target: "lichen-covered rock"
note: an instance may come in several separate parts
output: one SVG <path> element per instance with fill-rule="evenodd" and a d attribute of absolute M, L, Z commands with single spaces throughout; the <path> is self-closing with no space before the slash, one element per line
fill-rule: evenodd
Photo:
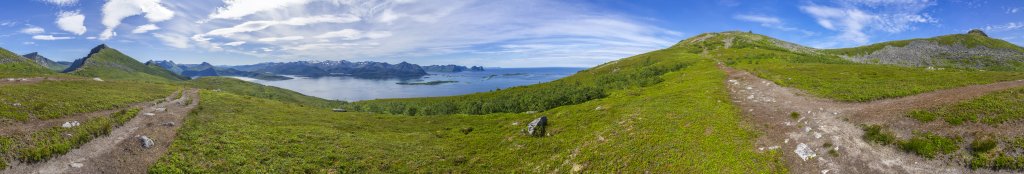
<path fill-rule="evenodd" d="M 547 119 L 545 115 L 536 119 L 529 123 L 526 131 L 527 135 L 537 137 L 541 137 L 545 135 L 545 131 L 547 123 Z"/>
<path fill-rule="evenodd" d="M 900 47 L 890 45 L 869 54 L 863 55 L 841 55 L 840 57 L 856 62 L 886 64 L 919 67 L 949 67 L 981 69 L 1008 65 L 1012 62 L 1020 62 L 1024 61 L 1024 54 L 1016 50 L 1006 49 L 989 48 L 984 46 L 969 47 L 965 45 L 959 44 L 946 45 L 934 41 L 920 40 L 915 40 L 904 46 Z"/>

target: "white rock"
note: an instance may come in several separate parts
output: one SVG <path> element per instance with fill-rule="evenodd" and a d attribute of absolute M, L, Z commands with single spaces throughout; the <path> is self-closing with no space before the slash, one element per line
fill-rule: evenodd
<path fill-rule="evenodd" d="M 102 82 L 105 80 L 101 80 L 103 79 L 96 77 L 98 78 L 94 78 L 91 80 Z"/>
<path fill-rule="evenodd" d="M 799 143 L 794 151 L 802 160 L 806 161 L 811 158 L 816 157 L 816 155 L 814 151 L 807 145 L 803 143 Z"/>
<path fill-rule="evenodd" d="M 822 134 L 818 132 L 814 132 L 814 135 L 816 139 L 820 139 L 822 136 Z"/>
<path fill-rule="evenodd" d="M 164 112 L 168 109 L 164 108 L 157 108 L 156 107 L 155 112 Z"/>
<path fill-rule="evenodd" d="M 72 121 L 70 122 L 66 122 L 63 124 L 62 125 L 63 128 L 69 128 L 78 126 L 81 124 L 77 121 Z"/>
<path fill-rule="evenodd" d="M 70 163 L 69 166 L 73 168 L 79 168 L 84 167 L 84 164 L 80 163 Z"/>
<path fill-rule="evenodd" d="M 155 114 L 153 113 L 145 113 L 142 115 L 149 116 L 155 116 Z"/>
<path fill-rule="evenodd" d="M 749 86 L 747 86 L 746 89 L 748 90 L 752 90 L 753 88 Z"/>
<path fill-rule="evenodd" d="M 827 174 L 830 170 L 826 169 L 827 170 L 822 170 L 821 173 L 823 174 Z"/>
<path fill-rule="evenodd" d="M 155 144 L 154 141 L 146 136 L 143 136 L 139 137 L 139 140 L 142 145 L 143 148 L 149 148 L 153 146 Z"/>

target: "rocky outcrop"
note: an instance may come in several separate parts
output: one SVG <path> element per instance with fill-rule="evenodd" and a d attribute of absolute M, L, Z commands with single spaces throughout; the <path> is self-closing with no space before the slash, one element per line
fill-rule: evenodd
<path fill-rule="evenodd" d="M 61 71 L 68 68 L 70 66 L 71 62 L 57 62 L 47 58 L 41 55 L 37 52 L 34 52 L 21 56 L 32 60 L 38 64 L 49 69 L 57 71 Z"/>
<path fill-rule="evenodd" d="M 989 36 L 981 30 L 979 29 L 973 29 L 968 32 L 969 35 L 975 35 L 987 37 Z"/>
<path fill-rule="evenodd" d="M 1008 65 L 1012 62 L 1024 62 L 1024 54 L 1015 50 L 1007 49 L 996 49 L 983 46 L 968 47 L 962 44 L 944 45 L 932 40 L 914 40 L 905 46 L 901 47 L 890 45 L 872 53 L 860 56 L 840 56 L 854 62 L 888 64 L 907 66 L 925 67 L 929 66 L 967 68 L 982 69 L 994 66 Z"/>

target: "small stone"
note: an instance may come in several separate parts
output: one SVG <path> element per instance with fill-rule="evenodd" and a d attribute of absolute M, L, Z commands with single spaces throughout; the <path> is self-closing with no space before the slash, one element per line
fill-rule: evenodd
<path fill-rule="evenodd" d="M 174 122 L 166 122 L 161 124 L 163 126 L 165 126 L 172 127 L 176 125 Z"/>
<path fill-rule="evenodd" d="M 19 107 L 23 105 L 20 103 L 13 103 L 12 106 Z"/>
<path fill-rule="evenodd" d="M 806 161 L 811 158 L 816 157 L 816 155 L 814 151 L 807 145 L 803 143 L 799 143 L 794 151 L 803 161 Z"/>
<path fill-rule="evenodd" d="M 537 113 L 537 111 L 526 111 L 525 114 L 533 114 Z"/>
<path fill-rule="evenodd" d="M 80 163 L 70 163 L 69 166 L 73 168 L 79 168 L 84 167 L 84 164 Z"/>
<path fill-rule="evenodd" d="M 582 165 L 578 164 L 574 164 L 572 168 L 572 172 L 578 172 L 582 171 L 583 167 Z"/>
<path fill-rule="evenodd" d="M 601 106 L 599 106 L 594 109 L 594 110 L 599 111 L 605 109 Z"/>
<path fill-rule="evenodd" d="M 91 80 L 102 82 L 105 80 L 101 80 L 103 79 L 96 77 L 98 78 L 94 78 Z"/>
<path fill-rule="evenodd" d="M 146 136 L 142 136 L 138 138 L 143 148 L 149 148 L 153 146 L 155 144 L 154 141 Z"/>
<path fill-rule="evenodd" d="M 155 116 L 155 114 L 153 113 L 145 113 L 142 115 L 149 116 Z"/>
<path fill-rule="evenodd" d="M 157 108 L 156 107 L 155 112 L 164 112 L 168 109 L 164 108 Z"/>

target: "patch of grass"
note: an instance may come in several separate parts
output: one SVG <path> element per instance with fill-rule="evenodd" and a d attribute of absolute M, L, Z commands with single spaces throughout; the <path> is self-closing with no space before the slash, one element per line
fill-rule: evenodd
<path fill-rule="evenodd" d="M 995 82 L 1024 79 L 1024 73 L 960 70 L 955 69 L 930 71 L 925 69 L 882 65 L 853 64 L 788 63 L 775 61 L 777 62 L 763 62 L 755 64 L 739 64 L 734 67 L 746 70 L 758 76 L 772 81 L 783 86 L 798 88 L 816 96 L 843 101 L 859 102 L 907 96 L 927 92 L 971 85 L 995 83 Z"/>
<path fill-rule="evenodd" d="M 832 148 L 834 149 L 829 149 L 828 154 L 834 157 L 835 157 L 839 156 L 839 152 L 836 149 Z"/>
<path fill-rule="evenodd" d="M 896 143 L 897 141 L 896 137 L 890 132 L 884 131 L 882 126 L 878 125 L 861 125 L 862 129 L 866 132 L 863 137 L 866 141 L 878 143 L 883 145 L 887 145 Z"/>
<path fill-rule="evenodd" d="M 988 136 L 982 136 L 973 140 L 970 144 L 970 149 L 975 153 L 984 153 L 989 151 L 995 148 L 998 144 L 998 143 L 995 139 Z"/>
<path fill-rule="evenodd" d="M 792 117 L 790 118 L 795 120 L 800 118 L 800 114 L 796 112 L 791 112 L 789 116 Z"/>
<path fill-rule="evenodd" d="M 933 158 L 941 154 L 949 154 L 959 149 L 958 142 L 961 141 L 957 138 L 949 138 L 925 132 L 927 133 L 915 133 L 911 139 L 904 141 L 898 143 L 899 147 L 905 151 L 914 153 L 927 158 Z"/>
<path fill-rule="evenodd" d="M 25 120 L 30 118 L 47 119 L 59 118 L 74 114 L 126 107 L 130 104 L 156 100 L 167 96 L 178 88 L 165 84 L 155 83 L 112 81 L 100 82 L 88 80 L 82 81 L 48 81 L 32 84 L 3 86 L 0 90 L 0 119 Z"/>
<path fill-rule="evenodd" d="M 934 121 L 937 117 L 934 113 L 929 112 L 920 110 L 914 110 L 909 113 L 909 117 L 910 117 L 921 122 L 927 123 L 928 122 Z"/>
<path fill-rule="evenodd" d="M 960 102 L 956 104 L 921 112 L 943 119 L 948 123 L 954 125 L 959 125 L 970 122 L 978 122 L 993 125 L 1024 119 L 1024 92 L 1024 88 L 1016 88 L 990 94 L 974 99 Z"/>
<path fill-rule="evenodd" d="M 443 115 L 427 117 L 414 117 L 357 112 L 340 113 L 304 108 L 296 104 L 206 90 L 201 92 L 203 102 L 187 119 L 167 154 L 149 170 L 154 173 L 428 173 L 540 173 L 570 171 L 574 164 L 585 165 L 584 172 L 606 173 L 612 172 L 695 173 L 787 173 L 779 152 L 761 152 L 752 149 L 758 133 L 740 124 L 743 119 L 738 109 L 728 102 L 729 96 L 723 83 L 727 77 L 709 61 L 703 61 L 680 71 L 667 73 L 661 76 L 665 81 L 647 87 L 612 91 L 608 97 L 571 105 L 565 105 L 534 114 L 501 113 L 482 115 Z M 539 115 L 548 116 L 550 124 L 548 128 L 554 135 L 540 138 L 524 136 L 520 132 L 525 124 Z M 460 128 L 473 127 L 472 134 L 462 134 Z M 598 106 L 607 106 L 605 110 L 593 110 Z"/>

